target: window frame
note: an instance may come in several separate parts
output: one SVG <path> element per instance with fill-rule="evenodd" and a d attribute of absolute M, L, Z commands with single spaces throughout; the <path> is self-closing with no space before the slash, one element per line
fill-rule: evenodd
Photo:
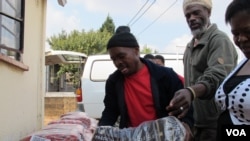
<path fill-rule="evenodd" d="M 6 0 L 0 2 L 1 3 L 0 12 L 0 16 L 7 18 L 12 21 L 17 22 L 19 23 L 20 27 L 19 31 L 15 30 L 16 35 L 20 36 L 18 41 L 19 43 L 17 47 L 18 48 L 13 48 L 13 46 L 8 46 L 0 43 L 0 50 L 3 50 L 11 53 L 15 55 L 8 55 L 8 53 L 4 53 L 0 52 L 0 60 L 7 63 L 15 66 L 23 70 L 28 70 L 28 66 L 24 65 L 23 63 L 23 59 L 24 41 L 24 32 L 25 6 L 25 0 L 20 0 L 20 5 L 16 5 L 21 7 L 13 7 L 17 9 L 21 8 L 20 9 L 20 17 L 10 15 L 5 11 L 2 8 L 4 7 L 3 3 L 6 2 L 10 4 L 11 6 L 11 3 Z M 0 23 L 0 36 L 3 37 L 2 34 L 3 31 L 1 31 L 4 27 L 3 28 L 3 23 L 1 22 Z M 0 18 L 0 22 L 1 20 Z"/>

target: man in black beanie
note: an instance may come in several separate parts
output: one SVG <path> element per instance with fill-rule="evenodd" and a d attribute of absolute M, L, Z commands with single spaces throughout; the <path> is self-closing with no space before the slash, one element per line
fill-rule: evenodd
<path fill-rule="evenodd" d="M 165 107 L 170 104 L 168 103 L 173 97 L 176 91 L 183 88 L 183 84 L 178 77 L 177 73 L 171 68 L 165 67 L 161 67 L 146 59 L 140 58 L 140 52 L 139 45 L 135 37 L 132 33 L 123 30 L 123 32 L 120 32 L 113 35 L 108 42 L 107 46 L 107 50 L 117 70 L 109 76 L 106 82 L 104 102 L 105 107 L 100 120 L 99 121 L 99 126 L 114 126 L 119 116 L 120 117 L 119 128 L 136 127 L 145 121 L 155 120 L 161 118 L 168 116 L 168 112 Z M 186 131 L 190 131 L 190 129 L 193 125 L 192 108 L 190 108 L 189 112 L 184 118 L 180 119 L 187 130 Z M 190 138 L 190 132 L 187 132 L 187 138 Z"/>

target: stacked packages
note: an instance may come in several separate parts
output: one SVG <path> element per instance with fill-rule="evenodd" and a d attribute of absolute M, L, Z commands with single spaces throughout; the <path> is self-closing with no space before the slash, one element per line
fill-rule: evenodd
<path fill-rule="evenodd" d="M 75 112 L 70 112 L 61 116 L 59 120 L 50 122 L 47 126 L 46 126 L 40 130 L 33 133 L 20 140 L 23 141 L 90 141 L 92 140 L 95 129 L 97 126 L 97 120 L 88 117 L 86 113 L 77 111 Z"/>
<path fill-rule="evenodd" d="M 94 119 L 87 116 L 87 114 L 83 112 L 71 112 L 61 116 L 59 120 L 50 122 L 50 123 L 39 131 L 33 133 L 27 136 L 19 141 L 184 141 L 186 133 L 185 129 L 180 121 L 176 118 L 172 116 L 167 117 L 155 120 L 143 122 L 138 127 L 130 128 L 119 129 L 118 127 L 106 126 L 97 126 L 97 120 Z"/>

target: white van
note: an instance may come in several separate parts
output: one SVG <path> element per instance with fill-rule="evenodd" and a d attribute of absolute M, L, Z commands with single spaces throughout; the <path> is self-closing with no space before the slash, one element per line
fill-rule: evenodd
<path fill-rule="evenodd" d="M 104 54 L 106 55 L 92 55 L 87 58 L 81 80 L 81 91 L 78 92 L 78 109 L 87 113 L 90 117 L 98 119 L 101 117 L 102 112 L 104 109 L 104 105 L 103 101 L 105 93 L 105 86 L 106 80 L 110 74 L 116 70 L 116 69 L 113 63 L 108 54 Z M 165 66 L 171 67 L 179 74 L 183 76 L 183 55 L 181 54 L 161 54 L 165 59 Z M 142 58 L 145 55 L 141 54 Z"/>

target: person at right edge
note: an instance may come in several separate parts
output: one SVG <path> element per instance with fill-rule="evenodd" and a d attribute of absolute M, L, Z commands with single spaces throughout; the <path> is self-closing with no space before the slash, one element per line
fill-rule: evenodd
<path fill-rule="evenodd" d="M 233 36 L 233 40 L 235 44 L 241 51 L 244 54 L 245 58 L 241 60 L 232 72 L 228 75 L 219 88 L 216 92 L 215 97 L 215 101 L 222 112 L 221 113 L 218 120 L 218 129 L 217 136 L 219 141 L 225 140 L 227 137 L 226 133 L 223 133 L 228 126 L 234 128 L 239 125 L 248 125 L 243 128 L 249 129 L 250 121 L 250 104 L 249 106 L 250 100 L 250 0 L 233 0 L 228 6 L 226 10 L 225 16 L 225 20 L 227 24 L 229 23 L 231 27 L 231 31 Z M 235 138 L 241 140 L 239 141 L 247 140 L 249 141 L 249 130 L 245 130 L 246 132 L 246 136 L 240 136 L 244 138 Z"/>
<path fill-rule="evenodd" d="M 218 117 L 220 113 L 215 103 L 214 98 L 216 90 L 225 78 L 237 64 L 238 55 L 233 44 L 227 35 L 218 28 L 216 24 L 211 24 L 210 19 L 212 8 L 212 0 L 183 0 L 183 6 L 184 14 L 188 25 L 192 33 L 193 37 L 191 41 L 187 45 L 184 54 L 183 63 L 184 61 L 184 76 L 185 80 L 184 89 L 177 91 L 167 108 L 171 115 L 176 115 L 180 118 L 184 116 L 188 111 L 189 107 L 193 105 L 194 110 L 193 112 L 195 121 L 194 126 L 193 133 L 195 141 L 216 141 L 217 125 Z"/>

